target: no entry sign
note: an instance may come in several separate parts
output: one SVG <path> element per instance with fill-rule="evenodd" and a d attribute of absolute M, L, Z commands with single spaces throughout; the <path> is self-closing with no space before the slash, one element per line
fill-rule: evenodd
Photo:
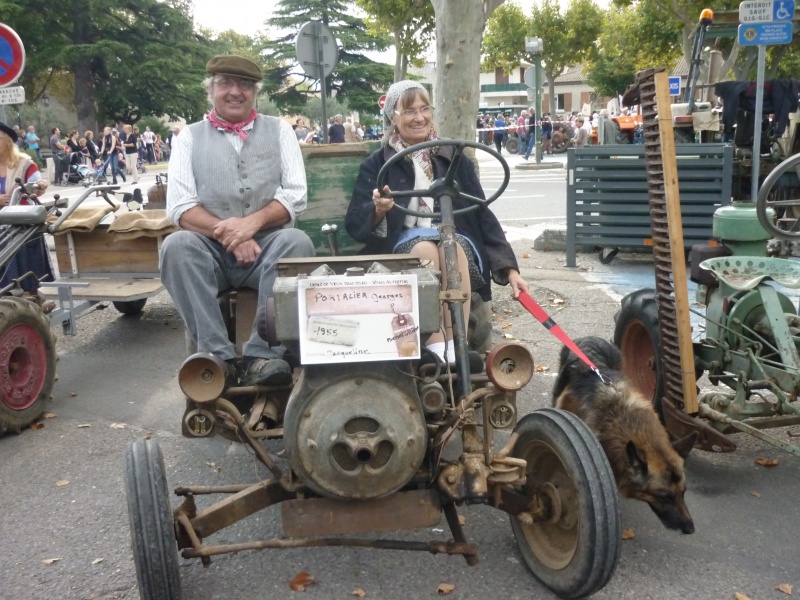
<path fill-rule="evenodd" d="M 380 108 L 384 108 L 386 100 L 386 95 L 382 95 L 379 99 L 378 103 Z"/>
<path fill-rule="evenodd" d="M 5 24 L 0 24 L 0 87 L 6 86 L 16 81 L 22 73 L 25 62 L 25 51 L 21 40 L 17 33 Z"/>

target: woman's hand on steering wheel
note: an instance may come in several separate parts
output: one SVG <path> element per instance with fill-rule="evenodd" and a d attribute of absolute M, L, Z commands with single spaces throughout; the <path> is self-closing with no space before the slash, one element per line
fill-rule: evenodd
<path fill-rule="evenodd" d="M 517 299 L 521 291 L 529 292 L 529 285 L 527 281 L 523 279 L 519 272 L 515 269 L 509 268 L 508 280 L 511 290 L 512 298 Z"/>
<path fill-rule="evenodd" d="M 377 216 L 382 217 L 394 206 L 394 201 L 391 197 L 383 197 L 377 188 L 373 190 L 372 197 Z M 389 185 L 384 185 L 384 192 L 390 192 Z"/>

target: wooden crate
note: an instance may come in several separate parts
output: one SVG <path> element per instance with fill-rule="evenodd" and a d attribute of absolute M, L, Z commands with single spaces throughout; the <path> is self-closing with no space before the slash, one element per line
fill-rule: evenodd
<path fill-rule="evenodd" d="M 62 278 L 100 277 L 159 278 L 159 252 L 160 238 L 143 237 L 115 242 L 115 235 L 108 233 L 108 225 L 100 225 L 91 232 L 70 232 L 54 236 L 58 270 Z"/>

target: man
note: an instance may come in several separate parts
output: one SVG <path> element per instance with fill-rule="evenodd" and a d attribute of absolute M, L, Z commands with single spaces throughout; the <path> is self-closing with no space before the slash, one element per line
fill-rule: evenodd
<path fill-rule="evenodd" d="M 346 143 L 352 143 L 357 141 L 355 127 L 353 123 L 352 118 L 348 116 L 344 124 L 344 134 Z"/>
<path fill-rule="evenodd" d="M 527 161 L 537 145 L 536 132 L 536 115 L 534 107 L 530 107 L 527 120 L 527 141 L 525 153 L 523 158 Z"/>
<path fill-rule="evenodd" d="M 516 130 L 518 138 L 518 155 L 524 155 L 527 149 L 527 143 L 528 139 L 527 132 L 527 120 L 528 114 L 527 110 L 523 109 L 518 118 L 516 124 Z"/>
<path fill-rule="evenodd" d="M 33 150 L 36 154 L 40 162 L 44 164 L 44 159 L 42 158 L 39 144 L 40 138 L 36 135 L 34 126 L 30 125 L 28 128 L 28 132 L 25 137 L 29 149 Z"/>
<path fill-rule="evenodd" d="M 345 143 L 345 129 L 342 123 L 342 115 L 337 114 L 334 119 L 334 123 L 330 127 L 328 133 L 328 141 L 330 144 L 337 143 Z"/>
<path fill-rule="evenodd" d="M 146 131 L 142 135 L 143 142 L 145 146 L 146 155 L 149 164 L 156 164 L 155 153 L 155 134 L 151 130 L 150 126 L 146 126 Z"/>
<path fill-rule="evenodd" d="M 314 245 L 305 233 L 291 227 L 306 205 L 306 177 L 300 148 L 289 124 L 279 118 L 260 115 L 252 107 L 263 77 L 261 68 L 249 59 L 231 55 L 213 57 L 207 64 L 206 89 L 213 108 L 205 120 L 188 125 L 174 141 L 173 155 L 168 172 L 167 210 L 169 219 L 182 229 L 164 238 L 161 257 L 161 277 L 200 352 L 209 352 L 227 362 L 229 385 L 281 385 L 291 382 L 291 371 L 280 348 L 272 348 L 258 333 L 259 324 L 265 323 L 265 310 L 276 275 L 275 265 L 280 258 L 313 256 Z M 258 290 L 258 307 L 250 338 L 243 346 L 243 359 L 237 362 L 216 298 L 221 291 L 242 286 Z"/>
<path fill-rule="evenodd" d="M 61 141 L 59 128 L 56 127 L 51 130 L 51 136 L 49 140 L 49 144 L 53 159 L 55 168 L 55 185 L 62 185 L 63 174 L 67 171 L 66 164 L 65 148 Z"/>
<path fill-rule="evenodd" d="M 584 118 L 580 116 L 576 118 L 574 125 L 575 125 L 574 135 L 571 139 L 571 141 L 574 145 L 575 148 L 584 148 L 587 144 L 588 138 L 588 134 L 585 128 L 583 127 L 584 123 Z"/>

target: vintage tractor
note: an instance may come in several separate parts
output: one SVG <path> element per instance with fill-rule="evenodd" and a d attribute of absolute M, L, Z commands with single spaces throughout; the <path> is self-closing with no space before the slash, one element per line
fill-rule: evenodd
<path fill-rule="evenodd" d="M 182 430 L 190 438 L 226 434 L 249 446 L 270 473 L 265 479 L 238 485 L 177 487 L 174 492 L 184 500 L 171 511 L 162 454 L 155 439 L 135 441 L 126 452 L 125 471 L 132 540 L 141 599 L 181 597 L 177 549 L 185 559 L 200 557 L 207 566 L 212 556 L 246 550 L 338 546 L 424 551 L 464 556 L 469 566 L 478 563 L 477 546 L 467 540 L 455 507 L 483 503 L 507 512 L 523 559 L 538 579 L 563 598 L 585 597 L 604 587 L 614 572 L 620 550 L 620 509 L 613 475 L 600 445 L 584 424 L 569 413 L 547 407 L 518 419 L 516 393 L 533 377 L 533 357 L 521 343 L 505 343 L 495 347 L 484 361 L 468 351 L 454 236 L 453 199 L 461 196 L 474 210 L 497 199 L 509 183 L 509 168 L 499 154 L 477 143 L 439 140 L 412 146 L 393 157 L 377 176 L 381 190 L 389 167 L 417 150 L 447 145 L 455 147 L 451 169 L 426 191 L 393 192 L 394 198 L 415 194 L 437 198 L 441 208 L 441 231 L 448 275 L 444 292 L 435 273 L 409 255 L 352 256 L 282 261 L 266 333 L 279 339 L 296 365 L 293 384 L 282 387 L 226 387 L 224 367 L 213 355 L 196 354 L 187 358 L 178 375 L 188 400 Z M 466 147 L 486 151 L 503 164 L 506 180 L 487 201 L 463 194 L 453 177 Z M 210 535 L 260 510 L 280 503 L 283 533 L 269 539 L 207 545 Z M 441 326 L 441 303 L 452 311 L 456 365 L 427 360 L 419 342 Z M 452 533 L 452 540 L 378 539 L 372 533 L 435 527 L 443 513 Z M 287 465 L 278 465 L 263 443 L 282 437 Z M 495 430 L 512 432 L 501 448 L 495 447 Z M 223 495 L 220 501 L 200 507 L 198 499 Z"/>
<path fill-rule="evenodd" d="M 796 304 L 780 288 L 800 289 L 800 264 L 793 260 L 766 256 L 767 240 L 773 236 L 789 242 L 800 239 L 800 222 L 797 218 L 800 201 L 796 172 L 800 163 L 800 154 L 781 162 L 765 180 L 759 192 L 757 204 L 736 202 L 717 211 L 714 216 L 714 234 L 721 246 L 693 246 L 691 262 L 691 278 L 698 284 L 696 304 L 706 306 L 703 312 L 690 309 L 704 319 L 701 331 L 695 333 L 692 343 L 696 378 L 705 373 L 715 388 L 699 391 L 696 414 L 686 414 L 685 407 L 671 399 L 681 394 L 669 389 L 670 357 L 675 347 L 672 341 L 677 325 L 674 318 L 659 314 L 655 290 L 639 290 L 623 298 L 617 317 L 614 340 L 624 355 L 627 373 L 645 394 L 651 397 L 671 434 L 681 436 L 693 430 L 700 434 L 699 448 L 714 451 L 733 451 L 736 445 L 724 434 L 740 431 L 746 432 L 800 457 L 800 447 L 763 430 L 800 423 L 800 355 L 800 319 Z M 794 193 L 778 193 L 782 187 Z M 783 250 L 792 249 L 784 243 Z"/>

